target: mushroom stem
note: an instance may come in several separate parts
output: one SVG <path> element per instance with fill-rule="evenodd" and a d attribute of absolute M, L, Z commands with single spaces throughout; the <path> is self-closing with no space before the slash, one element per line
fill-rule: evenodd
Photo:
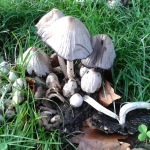
<path fill-rule="evenodd" d="M 119 120 L 119 119 L 118 115 L 117 115 L 106 108 L 101 105 L 96 101 L 94 99 L 87 95 L 86 94 L 83 98 L 83 100 L 89 104 L 94 108 L 99 111 L 105 114 L 106 115 L 107 115 L 115 119 Z"/>
<path fill-rule="evenodd" d="M 67 61 L 67 74 L 69 79 L 70 79 L 74 78 L 75 74 L 74 73 L 74 66 L 72 65 L 74 65 L 73 61 Z"/>
<path fill-rule="evenodd" d="M 124 125 L 125 123 L 125 121 L 127 113 L 133 110 L 138 109 L 148 109 L 149 111 L 150 107 L 150 103 L 146 102 L 130 102 L 132 103 L 128 103 L 123 106 L 120 110 L 119 115 L 119 124 Z"/>
<path fill-rule="evenodd" d="M 65 77 L 67 78 L 68 77 L 67 74 L 67 70 L 66 65 L 64 59 L 58 56 L 58 58 L 59 64 Z"/>

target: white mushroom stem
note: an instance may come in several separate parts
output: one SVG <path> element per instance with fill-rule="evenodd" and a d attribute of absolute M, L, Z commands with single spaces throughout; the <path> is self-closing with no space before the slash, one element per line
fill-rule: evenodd
<path fill-rule="evenodd" d="M 67 69 L 64 59 L 58 56 L 58 58 L 59 64 L 65 77 L 67 78 L 68 77 L 67 74 Z"/>
<path fill-rule="evenodd" d="M 67 74 L 69 79 L 73 79 L 75 75 L 74 72 L 74 65 L 73 61 L 67 61 Z"/>
<path fill-rule="evenodd" d="M 120 110 L 119 115 L 119 124 L 124 125 L 125 123 L 125 121 L 127 113 L 133 110 L 138 109 L 148 109 L 149 111 L 150 107 L 150 103 L 146 102 L 130 102 L 132 103 L 128 103 L 123 106 Z"/>
<path fill-rule="evenodd" d="M 96 101 L 94 99 L 87 95 L 86 94 L 83 98 L 83 100 L 89 104 L 94 108 L 100 112 L 104 113 L 104 114 L 109 116 L 115 119 L 119 120 L 119 119 L 118 115 L 117 115 L 106 108 L 101 105 Z"/>

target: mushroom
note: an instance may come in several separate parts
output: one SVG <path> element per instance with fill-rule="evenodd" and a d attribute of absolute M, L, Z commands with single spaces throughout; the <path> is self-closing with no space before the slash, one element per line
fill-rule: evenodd
<path fill-rule="evenodd" d="M 92 43 L 93 51 L 91 55 L 85 59 L 82 59 L 81 61 L 83 65 L 89 68 L 93 68 L 92 70 L 89 70 L 89 72 L 97 73 L 96 72 L 94 68 L 109 69 L 112 67 L 115 57 L 116 59 L 116 54 L 114 48 L 114 46 L 111 40 L 107 35 L 103 34 L 99 34 L 97 35 L 92 37 Z M 95 84 L 95 91 L 94 90 L 90 91 L 91 86 L 92 85 L 88 84 L 90 86 L 86 86 L 86 89 L 90 88 L 89 89 L 89 92 L 92 93 L 94 93 L 99 88 L 100 88 L 101 81 L 101 77 L 100 74 L 96 76 L 100 76 L 99 77 L 99 81 L 97 77 L 95 80 L 96 75 L 95 73 L 95 76 L 90 76 L 90 73 L 89 74 L 83 75 L 83 77 L 81 79 L 81 87 L 84 92 L 85 86 L 85 82 L 88 82 L 88 80 L 94 81 L 98 83 L 97 87 Z M 88 90 L 85 90 L 86 91 Z"/>
<path fill-rule="evenodd" d="M 41 37 L 43 41 L 55 51 L 58 55 L 59 56 L 67 60 L 67 73 L 69 78 L 73 78 L 74 77 L 73 64 L 73 60 L 77 59 L 81 59 L 85 58 L 90 55 L 93 50 L 91 45 L 90 36 L 89 32 L 85 26 L 81 21 L 74 17 L 68 16 L 66 16 L 59 19 L 52 24 L 47 31 L 48 32 L 44 32 Z"/>
<path fill-rule="evenodd" d="M 91 55 L 85 59 L 82 59 L 81 61 L 83 65 L 89 68 L 99 68 L 107 70 L 111 68 L 113 65 L 114 61 L 116 57 L 116 52 L 115 54 L 114 46 L 111 40 L 108 35 L 103 34 L 99 34 L 92 37 L 92 43 L 93 51 Z"/>
<path fill-rule="evenodd" d="M 0 63 L 0 76 L 2 76 L 4 74 L 8 74 L 9 71 L 11 66 L 8 62 L 4 61 Z"/>
<path fill-rule="evenodd" d="M 75 80 L 76 79 L 69 79 L 68 81 L 64 86 L 62 91 L 64 96 L 66 97 L 70 97 L 71 95 L 75 94 L 77 88 L 77 84 Z"/>
<path fill-rule="evenodd" d="M 23 78 L 18 78 L 13 84 L 13 90 L 21 90 L 26 87 L 26 80 Z"/>
<path fill-rule="evenodd" d="M 25 100 L 24 95 L 21 91 L 17 90 L 14 92 L 14 94 L 12 98 L 12 106 L 16 106 L 14 105 L 19 104 L 21 103 Z"/>
<path fill-rule="evenodd" d="M 83 97 L 78 93 L 76 93 L 70 97 L 69 102 L 70 100 L 70 105 L 74 107 L 80 107 L 81 106 L 83 102 Z"/>
<path fill-rule="evenodd" d="M 10 82 L 14 82 L 18 77 L 19 79 L 17 72 L 13 70 L 12 69 L 9 73 L 9 77 L 8 77 L 10 81 Z"/>
<path fill-rule="evenodd" d="M 49 46 L 62 58 L 66 59 L 67 61 L 67 75 L 69 79 L 73 79 L 75 75 L 74 76 L 74 71 L 73 60 L 78 59 L 82 59 L 87 57 L 91 54 L 93 50 L 91 45 L 90 36 L 89 32 L 85 26 L 81 21 L 74 17 L 68 16 L 66 16 L 59 19 L 52 24 L 47 31 L 48 32 L 44 32 L 41 37 L 44 42 Z"/>
<path fill-rule="evenodd" d="M 90 69 L 82 65 L 80 68 L 79 74 L 80 76 L 81 77 Z"/>
<path fill-rule="evenodd" d="M 99 89 L 101 85 L 102 80 L 101 78 L 101 74 L 98 72 L 94 70 L 96 69 L 90 69 L 82 76 L 81 81 L 81 89 L 87 93 L 93 93 L 98 90 L 99 90 Z"/>
<path fill-rule="evenodd" d="M 46 83 L 47 87 L 51 89 L 52 88 L 56 90 L 57 91 L 59 91 L 61 89 L 61 85 L 60 84 L 57 76 L 55 75 L 57 74 L 51 73 L 47 76 L 46 81 Z"/>
<path fill-rule="evenodd" d="M 51 72 L 52 68 L 51 69 L 50 57 L 44 52 L 38 48 L 34 47 L 30 47 L 23 55 L 23 62 L 24 60 L 26 65 L 27 63 L 27 71 L 29 75 L 31 75 L 35 74 L 40 77 L 45 76 Z"/>
<path fill-rule="evenodd" d="M 48 28 L 56 21 L 62 17 L 66 16 L 58 9 L 54 9 L 56 8 L 53 9 L 41 18 L 37 24 L 35 25 L 37 28 L 38 29 L 37 33 L 41 38 L 45 32 L 48 32 L 46 31 L 50 29 Z M 58 56 L 58 59 L 61 69 L 62 67 L 62 71 L 65 77 L 67 77 L 67 71 L 64 59 Z"/>
<path fill-rule="evenodd" d="M 38 30 L 37 34 L 40 35 L 44 33 L 47 28 L 49 28 L 50 25 L 54 23 L 54 22 L 60 18 L 65 16 L 59 9 L 53 8 L 53 9 L 42 17 L 35 26 L 36 26 Z"/>

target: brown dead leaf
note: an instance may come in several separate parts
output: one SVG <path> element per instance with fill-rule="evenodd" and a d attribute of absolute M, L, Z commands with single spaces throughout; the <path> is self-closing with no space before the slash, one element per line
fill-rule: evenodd
<path fill-rule="evenodd" d="M 35 95 L 36 89 L 37 91 L 35 84 L 35 80 L 34 79 L 30 77 L 26 77 L 26 81 L 27 83 L 30 87 L 30 88 Z"/>
<path fill-rule="evenodd" d="M 114 93 L 114 90 L 111 86 L 109 82 L 105 80 L 105 84 L 104 89 L 99 92 L 99 101 L 102 105 L 106 107 L 112 103 L 114 101 L 121 98 L 122 97 Z"/>
<path fill-rule="evenodd" d="M 117 134 L 113 134 L 109 135 L 104 133 L 99 130 L 95 129 L 90 129 L 88 133 L 87 133 L 81 138 L 80 136 L 80 144 L 79 142 L 78 150 L 109 150 L 107 149 L 112 150 L 124 150 L 130 146 L 130 144 L 122 144 L 124 143 L 120 144 L 121 143 L 117 140 L 119 139 L 126 138 L 126 136 L 124 136 Z"/>

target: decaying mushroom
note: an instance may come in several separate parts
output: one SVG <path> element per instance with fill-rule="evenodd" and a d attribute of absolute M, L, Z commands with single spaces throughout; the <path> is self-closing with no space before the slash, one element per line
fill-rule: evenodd
<path fill-rule="evenodd" d="M 62 102 L 66 101 L 65 100 L 63 96 L 59 93 L 58 92 L 58 91 L 52 89 L 48 89 L 46 93 L 46 97 L 50 99 L 55 97 L 56 98 L 60 100 Z"/>
<path fill-rule="evenodd" d="M 34 74 L 40 77 L 45 76 L 51 72 L 52 68 L 51 69 L 50 57 L 44 52 L 38 48 L 34 47 L 31 47 L 27 49 L 28 50 L 24 52 L 23 57 L 23 62 L 24 60 L 26 65 L 27 63 L 27 71 L 29 75 L 34 75 Z"/>
<path fill-rule="evenodd" d="M 54 90 L 59 91 L 61 88 L 61 84 L 60 86 L 59 80 L 56 74 L 52 73 L 51 73 L 47 76 L 46 81 L 46 83 L 47 87 L 51 89 L 56 89 Z"/>

